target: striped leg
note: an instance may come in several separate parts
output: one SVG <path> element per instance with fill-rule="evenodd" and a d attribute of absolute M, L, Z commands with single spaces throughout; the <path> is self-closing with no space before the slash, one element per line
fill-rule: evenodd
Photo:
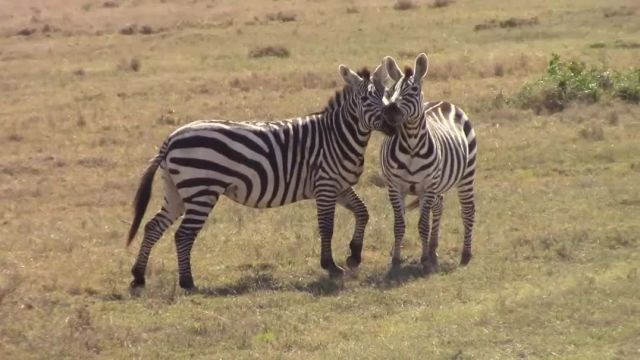
<path fill-rule="evenodd" d="M 429 241 L 431 233 L 431 212 L 436 201 L 437 194 L 429 193 L 425 193 L 420 196 L 421 212 L 419 222 L 419 232 L 422 243 L 422 253 L 421 262 L 425 273 L 429 273 L 434 270 L 431 268 L 432 260 L 430 256 Z"/>
<path fill-rule="evenodd" d="M 347 259 L 346 263 L 349 268 L 354 269 L 360 265 L 362 258 L 363 241 L 365 229 L 369 219 L 369 216 L 367 208 L 365 204 L 350 186 L 338 199 L 338 203 L 342 205 L 353 213 L 355 218 L 355 230 L 350 245 L 351 254 Z"/>
<path fill-rule="evenodd" d="M 210 190 L 203 192 L 207 194 L 201 197 L 185 199 L 185 215 L 175 235 L 175 241 L 177 254 L 179 274 L 179 283 L 182 288 L 190 291 L 197 290 L 194 284 L 191 269 L 190 255 L 195 239 L 202 228 L 209 214 L 218 200 L 219 194 Z"/>
<path fill-rule="evenodd" d="M 443 195 L 436 195 L 434 203 L 431 210 L 432 212 L 432 224 L 429 241 L 428 250 L 430 265 L 430 272 L 438 272 L 438 260 L 437 249 L 439 241 L 440 233 L 440 222 L 443 210 L 444 203 L 443 199 Z"/>
<path fill-rule="evenodd" d="M 402 243 L 405 231 L 405 224 L 404 211 L 405 213 L 404 195 L 394 188 L 388 188 L 388 194 L 394 213 L 394 242 L 391 253 L 391 266 L 392 270 L 397 267 L 402 263 L 401 252 Z"/>
<path fill-rule="evenodd" d="M 331 191 L 325 191 L 317 193 L 316 200 L 318 223 L 321 240 L 321 267 L 328 271 L 330 278 L 336 278 L 340 277 L 344 274 L 344 270 L 335 264 L 332 254 L 332 244 L 331 244 L 333 232 L 335 211 L 335 207 L 337 199 L 335 193 Z"/>
<path fill-rule="evenodd" d="M 464 243 L 460 265 L 467 265 L 470 261 L 472 257 L 472 248 L 473 228 L 475 220 L 475 203 L 473 187 L 473 180 L 465 186 L 460 186 L 458 193 L 461 206 L 461 215 L 464 228 Z"/>
<path fill-rule="evenodd" d="M 145 273 L 149 257 L 152 249 L 155 244 L 162 236 L 166 229 L 172 225 L 175 221 L 184 211 L 183 203 L 172 181 L 163 172 L 163 177 L 165 184 L 165 195 L 163 207 L 144 227 L 144 237 L 136 260 L 131 271 L 134 278 L 130 285 L 131 288 L 144 287 L 145 283 Z"/>

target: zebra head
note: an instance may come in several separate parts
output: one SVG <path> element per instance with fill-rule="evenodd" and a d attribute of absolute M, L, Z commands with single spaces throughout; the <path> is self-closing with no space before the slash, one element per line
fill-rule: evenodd
<path fill-rule="evenodd" d="M 423 115 L 423 104 L 422 83 L 428 69 L 428 59 L 426 54 L 422 53 L 417 56 L 415 63 L 415 71 L 407 66 L 403 74 L 396 62 L 392 57 L 388 56 L 384 58 L 383 63 L 388 74 L 395 83 L 388 90 L 383 99 L 384 106 L 382 112 L 384 121 L 396 127 L 401 125 L 405 122 L 417 122 Z"/>
<path fill-rule="evenodd" d="M 351 95 L 347 101 L 349 107 L 349 111 L 356 114 L 362 128 L 370 131 L 377 130 L 389 135 L 395 134 L 395 128 L 388 125 L 381 116 L 383 107 L 383 100 L 385 89 L 383 82 L 386 76 L 386 73 L 383 66 L 378 66 L 372 74 L 365 68 L 356 73 L 344 65 L 339 65 L 339 71 L 344 80 L 352 90 Z"/>

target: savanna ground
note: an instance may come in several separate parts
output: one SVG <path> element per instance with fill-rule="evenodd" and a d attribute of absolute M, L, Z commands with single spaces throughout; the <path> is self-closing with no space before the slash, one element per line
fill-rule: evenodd
<path fill-rule="evenodd" d="M 509 359 L 513 358 L 632 359 L 640 358 L 640 141 L 640 106 L 607 99 L 592 105 L 576 104 L 555 114 L 511 107 L 500 101 L 543 73 L 552 53 L 621 70 L 636 66 L 639 57 L 640 9 L 635 1 L 555 0 L 482 1 L 416 2 L 403 12 L 390 1 L 156 1 L 152 0 L 78 1 L 5 1 L 0 2 L 0 259 L 0 358 L 208 358 Z M 146 290 L 138 297 L 130 297 L 127 286 L 140 238 L 128 249 L 123 245 L 131 216 L 130 205 L 142 170 L 166 135 L 180 125 L 199 118 L 250 119 L 284 118 L 318 111 L 341 84 L 337 64 L 374 67 L 385 54 L 409 65 L 420 50 L 430 54 L 431 66 L 425 90 L 427 99 L 448 99 L 464 107 L 474 122 L 480 148 L 477 184 L 478 213 L 473 259 L 469 267 L 460 269 L 461 227 L 455 195 L 447 197 L 440 249 L 442 272 L 427 278 L 416 275 L 420 250 L 416 214 L 411 212 L 404 253 L 409 259 L 398 280 L 386 279 L 392 238 L 392 213 L 384 190 L 374 186 L 381 136 L 374 135 L 367 154 L 367 170 L 356 188 L 369 206 L 371 217 L 365 238 L 364 261 L 358 274 L 349 276 L 342 284 L 329 281 L 319 265 L 319 245 L 313 201 L 258 212 L 222 199 L 197 241 L 193 253 L 194 276 L 203 293 L 187 296 L 179 290 L 172 230 L 156 246 L 149 265 Z M 353 227 L 352 216 L 340 208 L 334 238 L 334 256 L 343 264 Z M 147 218 L 160 206 L 162 184 L 158 180 Z M 528 20 L 509 28 L 498 25 L 511 17 Z M 269 56 L 258 56 L 265 45 Z"/>

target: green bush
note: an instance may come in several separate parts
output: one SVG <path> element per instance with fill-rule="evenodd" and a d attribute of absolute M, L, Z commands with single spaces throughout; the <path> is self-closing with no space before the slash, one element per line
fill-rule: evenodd
<path fill-rule="evenodd" d="M 537 112 L 544 110 L 551 112 L 562 111 L 569 103 L 577 101 L 587 103 L 594 103 L 599 101 L 604 97 L 616 97 L 623 100 L 636 103 L 640 102 L 640 68 L 633 69 L 625 73 L 616 73 L 601 67 L 588 66 L 582 62 L 572 61 L 562 61 L 557 54 L 553 54 L 546 71 L 545 75 L 535 82 L 525 84 L 523 88 L 510 99 L 513 104 L 522 108 L 530 108 Z"/>

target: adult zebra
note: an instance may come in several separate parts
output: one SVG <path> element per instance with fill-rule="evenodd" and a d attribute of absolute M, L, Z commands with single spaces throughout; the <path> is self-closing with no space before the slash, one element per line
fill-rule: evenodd
<path fill-rule="evenodd" d="M 410 67 L 405 68 L 404 75 L 392 57 L 385 57 L 383 62 L 388 74 L 396 83 L 385 93 L 383 115 L 387 122 L 402 124 L 396 134 L 385 138 L 381 150 L 381 170 L 394 213 L 394 244 L 392 250 L 392 269 L 401 263 L 401 245 L 405 230 L 404 212 L 405 208 L 404 199 L 407 194 L 417 195 L 421 209 L 419 224 L 419 232 L 422 242 L 422 253 L 421 262 L 425 272 L 437 271 L 438 261 L 436 250 L 438 246 L 440 221 L 443 208 L 443 194 L 455 186 L 458 190 L 464 229 L 464 244 L 461 259 L 461 265 L 467 265 L 472 256 L 471 248 L 473 228 L 475 216 L 474 183 L 477 149 L 475 134 L 468 117 L 460 108 L 448 102 L 424 102 L 422 91 L 423 79 L 428 71 L 428 60 L 426 54 L 422 53 L 415 60 L 415 74 Z"/>
<path fill-rule="evenodd" d="M 331 246 L 336 202 L 343 205 L 355 215 L 355 230 L 350 245 L 351 252 L 346 264 L 353 268 L 360 264 L 364 232 L 368 219 L 367 207 L 352 188 L 363 171 L 364 155 L 372 130 L 377 129 L 388 133 L 393 130 L 382 122 L 381 112 L 384 87 L 382 83 L 383 69 L 379 65 L 372 77 L 366 69 L 357 74 L 342 64 L 338 70 L 347 84 L 329 102 L 322 112 L 293 119 L 275 122 L 196 121 L 178 129 L 168 136 L 144 173 L 134 200 L 134 218 L 128 235 L 127 246 L 131 243 L 139 227 L 150 198 L 153 178 L 157 168 L 161 167 L 165 185 L 164 206 L 145 226 L 144 238 L 135 263 L 132 268 L 132 288 L 145 286 L 145 270 L 152 247 L 172 223 L 184 213 L 184 217 L 175 235 L 180 287 L 189 290 L 195 289 L 191 272 L 190 255 L 194 240 L 220 196 L 224 195 L 236 202 L 250 207 L 261 208 L 275 207 L 306 199 L 315 198 L 321 241 L 321 266 L 333 277 L 341 276 L 344 272 L 333 260 Z"/>

